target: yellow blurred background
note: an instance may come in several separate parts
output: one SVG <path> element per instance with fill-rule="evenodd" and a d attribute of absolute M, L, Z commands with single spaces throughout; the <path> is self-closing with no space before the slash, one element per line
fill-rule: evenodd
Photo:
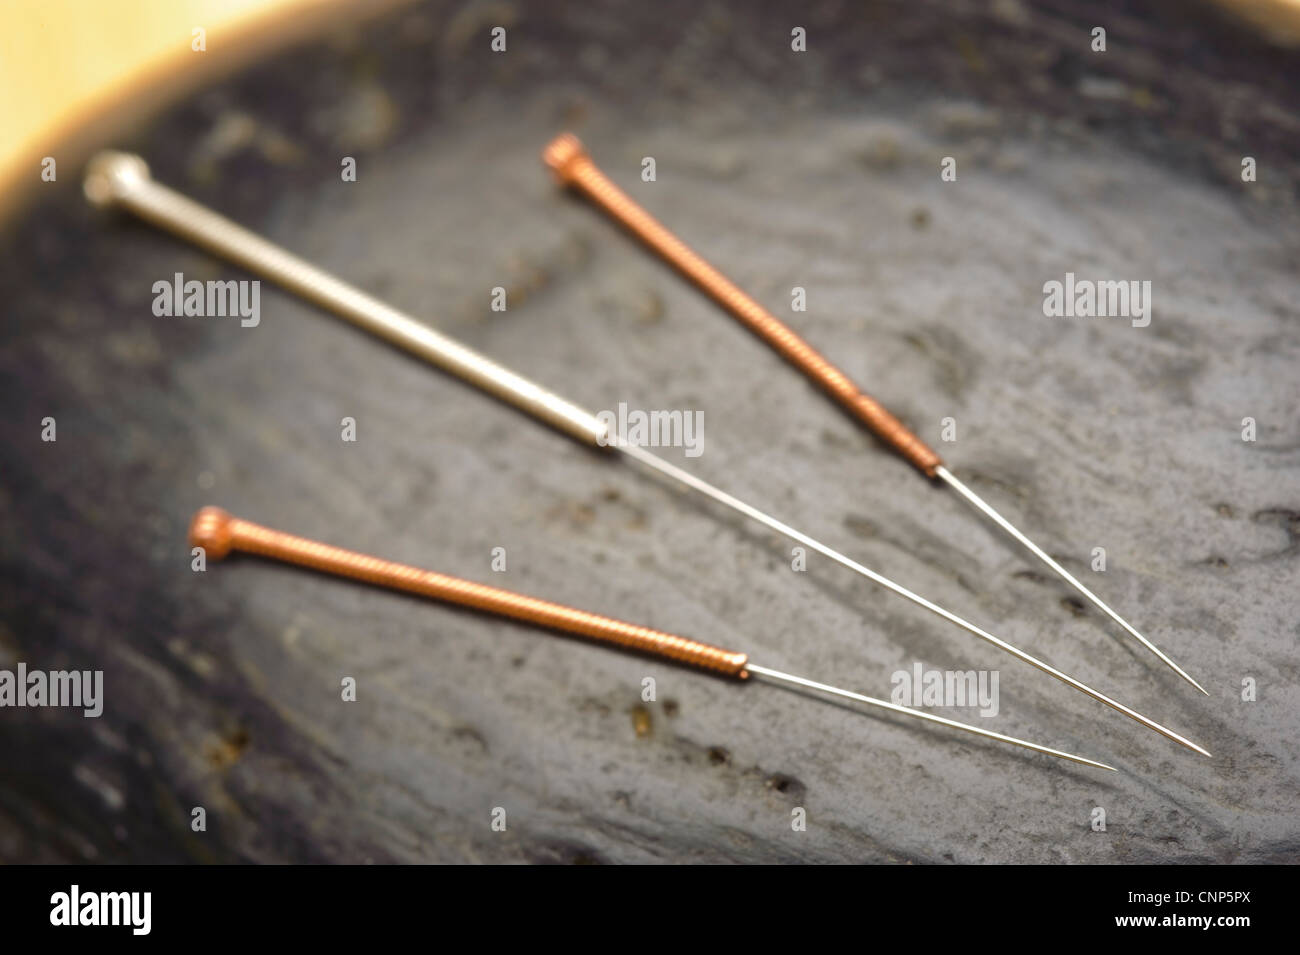
<path fill-rule="evenodd" d="M 142 120 L 214 76 L 229 72 L 259 56 L 347 20 L 376 15 L 410 0 L 0 0 L 0 223 L 19 201 L 40 185 L 43 157 L 54 156 L 60 177 L 72 176 L 88 150 Z M 1216 0 L 1219 4 L 1282 45 L 1300 45 L 1300 0 Z M 202 51 L 195 31 L 202 30 Z"/>
<path fill-rule="evenodd" d="M 394 0 L 351 2 L 344 0 L 3 0 L 0 4 L 0 219 L 42 182 L 43 157 L 54 156 L 59 180 L 76 174 L 85 151 L 132 121 L 139 122 L 213 76 L 227 73 L 274 48 L 300 40 L 343 19 L 378 14 L 395 5 Z"/>

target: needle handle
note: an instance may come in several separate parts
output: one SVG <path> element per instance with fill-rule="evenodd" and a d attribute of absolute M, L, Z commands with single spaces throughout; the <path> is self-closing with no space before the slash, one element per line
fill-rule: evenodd
<path fill-rule="evenodd" d="M 602 445 L 608 428 L 596 417 L 545 388 L 505 368 L 425 324 L 342 281 L 228 219 L 153 180 L 144 161 L 136 155 L 104 151 L 91 161 L 85 179 L 85 194 L 95 205 L 125 208 L 145 220 L 190 241 L 255 274 L 259 274 L 294 293 L 536 417 L 583 442 Z"/>
<path fill-rule="evenodd" d="M 576 635 L 625 650 L 634 651 L 728 677 L 747 679 L 747 655 L 671 634 L 502 589 L 342 549 L 272 529 L 233 516 L 218 507 L 206 507 L 197 512 L 190 525 L 190 544 L 203 547 L 208 558 L 221 559 L 234 550 L 250 553 L 319 571 L 474 609 Z"/>
<path fill-rule="evenodd" d="M 939 456 L 881 404 L 857 388 L 850 379 L 786 325 L 699 256 L 620 189 L 594 163 L 579 140 L 571 134 L 561 134 L 544 150 L 543 158 L 561 184 L 578 191 L 639 238 L 810 379 L 826 391 L 880 439 L 928 477 L 934 477 L 942 462 Z"/>
<path fill-rule="evenodd" d="M 753 673 L 772 681 L 837 696 L 1102 769 L 1114 768 L 1085 758 L 749 663 L 746 655 L 666 633 L 508 591 L 337 548 L 239 519 L 217 507 L 204 507 L 194 515 L 189 533 L 191 545 L 203 547 L 210 558 L 221 559 L 233 551 L 241 551 L 392 589 L 404 591 L 581 636 L 622 649 L 631 650 L 700 669 L 712 674 L 745 680 Z"/>

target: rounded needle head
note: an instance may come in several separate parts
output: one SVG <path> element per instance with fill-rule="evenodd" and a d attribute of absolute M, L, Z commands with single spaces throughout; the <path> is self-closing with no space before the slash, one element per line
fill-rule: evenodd
<path fill-rule="evenodd" d="M 1094 760 L 960 722 L 920 711 L 786 673 L 757 665 L 750 661 L 745 665 L 751 674 L 768 680 L 843 698 L 905 715 L 1045 754 L 1080 764 L 1115 772 L 1116 768 Z"/>
<path fill-rule="evenodd" d="M 136 155 L 109 150 L 105 150 L 93 157 L 87 167 L 83 182 L 83 190 L 88 200 L 94 205 L 101 208 L 110 207 L 150 178 L 149 168 L 143 159 Z"/>
<path fill-rule="evenodd" d="M 981 498 L 943 466 L 939 466 L 935 473 L 964 499 L 1016 540 L 1065 580 L 1093 604 L 1140 642 L 1183 679 L 1208 697 L 1208 691 L 1158 648 L 1106 604 L 1081 582 L 1030 540 Z"/>

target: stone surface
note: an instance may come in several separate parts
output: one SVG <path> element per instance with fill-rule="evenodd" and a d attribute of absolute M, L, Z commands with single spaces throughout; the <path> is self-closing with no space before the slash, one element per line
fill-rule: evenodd
<path fill-rule="evenodd" d="M 549 20 L 520 5 L 423 6 L 293 51 L 183 103 L 121 143 L 147 157 L 156 176 L 586 406 L 703 409 L 706 453 L 685 466 L 1204 743 L 1215 755 L 1204 761 L 817 557 L 795 574 L 786 542 L 564 437 L 265 285 L 261 324 L 153 317 L 151 284 L 163 278 L 246 277 L 168 236 L 89 210 L 70 182 L 8 230 L 0 275 L 6 294 L 0 427 L 0 652 L 7 666 L 103 668 L 108 700 L 98 721 L 55 710 L 0 710 L 0 860 L 392 861 L 1279 862 L 1297 859 L 1299 487 L 1295 61 L 1180 5 L 995 4 L 989 13 L 928 4 L 821 7 L 803 16 L 810 52 L 789 52 L 790 17 L 775 6 L 674 3 L 641 10 L 584 5 Z M 515 625 L 244 558 L 192 573 L 184 535 L 190 514 L 208 502 L 286 530 L 749 650 L 757 661 L 885 697 L 899 668 L 998 669 L 1000 715 L 945 714 L 1115 763 L 1110 776 L 758 686 L 740 687 Z M 957 441 L 940 445 L 952 468 L 1208 686 L 1201 699 L 949 495 L 913 475 L 760 344 L 587 206 L 555 192 L 537 154 L 564 127 L 579 132 L 603 167 L 656 214 L 936 444 L 943 418 L 956 419 Z M 1042 284 L 1065 275 L 1152 281 L 1153 321 L 1045 318 Z M 492 57 L 482 36 L 496 16 L 513 16 L 508 54 Z M 1092 23 L 1110 23 L 1108 54 L 1088 52 Z M 1259 182 L 1240 183 L 1240 156 L 1258 157 Z M 358 182 L 340 182 L 341 156 L 358 158 Z M 789 313 L 794 285 L 808 289 L 808 312 Z M 958 159 L 958 182 L 939 182 L 942 157 Z M 191 807 L 207 808 L 208 832 L 190 832 Z M 39 441 L 45 415 L 58 419 L 58 442 Z M 339 701 L 344 676 L 358 680 L 358 702 Z M 357 443 L 340 441 L 342 417 L 357 419 Z M 488 308 L 496 285 L 508 288 L 507 312 Z M 646 155 L 657 158 L 657 182 L 639 181 Z M 791 832 L 792 808 L 807 809 L 808 831 Z M 1243 678 L 1258 681 L 1258 702 L 1241 702 Z M 643 677 L 657 679 L 657 701 L 641 703 Z M 1258 441 L 1241 441 L 1242 418 L 1256 419 Z M 507 831 L 490 830 L 493 807 L 506 808 Z M 1088 568 L 1097 546 L 1108 553 L 1104 575 Z M 507 572 L 489 567 L 496 546 L 507 548 Z"/>

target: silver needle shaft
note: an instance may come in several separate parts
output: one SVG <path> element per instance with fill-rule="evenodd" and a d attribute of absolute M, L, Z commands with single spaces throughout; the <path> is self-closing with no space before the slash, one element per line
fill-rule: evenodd
<path fill-rule="evenodd" d="M 1069 583 L 1092 603 L 1139 641 L 1182 678 L 1208 697 L 1208 692 L 1176 663 L 1113 610 L 1088 588 L 1045 552 L 1036 545 L 949 471 L 941 465 L 936 468 L 936 474 L 968 502 L 1047 565 Z"/>
<path fill-rule="evenodd" d="M 1211 755 L 1208 751 L 1177 733 L 1122 704 L 917 594 L 784 523 L 638 446 L 620 442 L 615 445 L 627 455 L 689 487 L 814 550 L 1012 655 L 1030 665 L 1174 741 L 1207 757 Z"/>
<path fill-rule="evenodd" d="M 1114 767 L 1090 759 L 956 721 L 797 676 L 760 666 L 748 661 L 745 668 L 753 675 L 772 681 L 815 691 L 892 711 L 901 714 L 1053 756 L 1077 763 L 1116 772 Z"/>
<path fill-rule="evenodd" d="M 1211 755 L 1194 743 L 896 583 L 649 452 L 608 434 L 607 426 L 593 414 L 521 376 L 190 199 L 154 181 L 141 158 L 123 153 L 103 153 L 90 162 L 84 185 L 87 196 L 97 205 L 125 208 L 149 222 L 265 276 L 360 327 L 436 365 L 483 390 L 510 403 L 587 444 L 612 446 L 663 474 L 807 546 L 1174 741 L 1204 755 Z"/>

